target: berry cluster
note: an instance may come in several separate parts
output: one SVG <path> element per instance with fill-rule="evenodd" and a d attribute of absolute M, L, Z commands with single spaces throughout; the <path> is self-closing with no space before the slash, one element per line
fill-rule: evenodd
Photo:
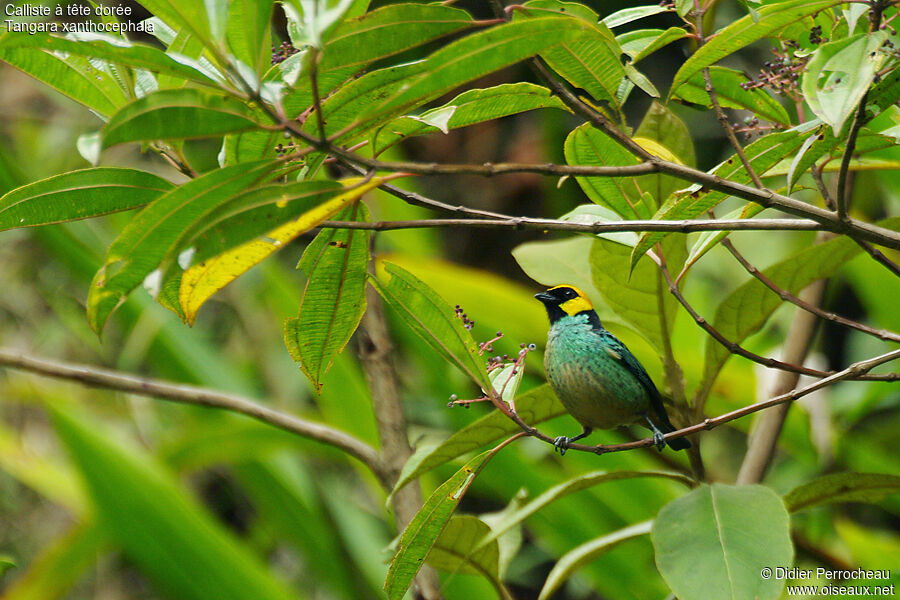
<path fill-rule="evenodd" d="M 455 312 L 456 316 L 462 320 L 463 324 L 466 329 L 471 330 L 475 324 L 475 322 L 469 319 L 458 303 L 455 307 Z"/>
<path fill-rule="evenodd" d="M 281 63 L 289 57 L 299 52 L 289 41 L 285 41 L 278 47 L 272 46 L 272 53 L 271 64 L 274 65 Z"/>
<path fill-rule="evenodd" d="M 275 153 L 279 158 L 289 154 L 294 151 L 296 147 L 293 141 L 289 141 L 287 145 L 279 143 L 275 146 Z"/>
<path fill-rule="evenodd" d="M 777 93 L 793 97 L 797 93 L 800 77 L 808 61 L 808 57 L 796 57 L 776 49 L 772 49 L 777 59 L 765 62 L 760 72 L 758 79 L 745 82 L 741 84 L 742 89 L 749 90 L 765 87 Z"/>
<path fill-rule="evenodd" d="M 827 38 L 822 38 L 822 25 L 816 25 L 810 29 L 809 38 L 810 43 L 814 45 L 819 45 L 827 42 L 830 40 Z"/>

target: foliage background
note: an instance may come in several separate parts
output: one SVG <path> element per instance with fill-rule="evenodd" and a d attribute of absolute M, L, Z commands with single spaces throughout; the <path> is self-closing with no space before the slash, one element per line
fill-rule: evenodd
<path fill-rule="evenodd" d="M 373 475 L 340 452 L 235 415 L 55 381 L 6 369 L 0 380 L 0 512 L 0 551 L 14 564 L 0 580 L 5 598 L 162 598 L 197 576 L 203 564 L 171 565 L 162 558 L 173 547 L 192 549 L 215 565 L 217 552 L 256 556 L 238 582 L 260 576 L 260 590 L 284 581 L 296 598 L 379 598 L 391 554 L 386 548 L 396 534 L 384 492 Z M 96 219 L 3 232 L 0 248 L 0 338 L 4 347 L 252 396 L 278 409 L 329 424 L 378 447 L 378 427 L 354 341 L 336 360 L 318 395 L 283 348 L 281 322 L 296 315 L 306 279 L 294 266 L 313 234 L 306 234 L 213 297 L 190 329 L 140 288 L 116 311 L 100 340 L 85 320 L 86 291 L 109 246 L 134 214 L 120 213 Z M 521 270 L 511 251 L 530 241 L 557 240 L 560 245 L 532 268 L 553 272 L 556 257 L 579 254 L 588 240 L 561 233 L 468 229 L 379 232 L 375 252 L 417 275 L 452 304 L 460 303 L 475 322 L 474 337 L 485 341 L 498 329 L 506 335 L 494 348 L 514 355 L 520 342 L 543 345 L 547 326 L 541 306 L 530 298 L 539 286 Z M 895 433 L 900 427 L 900 392 L 895 384 L 845 382 L 806 398 L 790 411 L 766 484 L 781 495 L 821 474 L 849 471 L 898 474 Z M 520 546 L 503 579 L 516 598 L 535 597 L 557 559 L 578 544 L 648 519 L 685 491 L 678 483 L 651 478 L 610 482 L 549 504 L 515 532 Z M 0 62 L 0 195 L 27 183 L 90 165 L 74 150 L 79 136 L 96 131 L 103 122 L 77 104 Z M 525 438 L 498 453 L 465 495 L 457 514 L 490 515 L 515 500 L 594 470 L 688 469 L 685 457 L 642 450 L 604 455 L 570 452 L 563 461 L 547 444 Z M 816 508 L 792 516 L 797 566 L 886 568 L 900 563 L 897 496 L 874 503 L 845 503 Z M 413 140 L 393 156 L 438 163 L 563 162 L 562 144 L 577 120 L 562 111 L 542 110 Z M 474 387 L 393 314 L 388 313 L 410 442 L 418 448 L 463 428 L 488 411 L 487 406 L 447 410 L 448 395 L 472 396 Z M 589 201 L 573 180 L 518 174 L 493 177 L 449 176 L 416 179 L 407 185 L 440 201 L 506 213 L 554 218 Z M 581 567 L 559 598 L 663 598 L 670 589 L 657 571 L 650 537 L 640 536 Z M 900 330 L 900 277 L 886 277 L 881 266 L 862 253 L 842 267 L 829 282 L 823 308 L 891 330 Z M 146 498 L 159 512 L 131 532 L 137 550 L 112 543 L 98 522 L 124 527 L 135 514 L 89 501 L 71 451 L 76 439 L 100 445 L 93 450 L 111 461 L 101 473 L 123 498 Z M 701 314 L 711 315 L 725 294 L 749 277 L 722 247 L 716 247 L 696 265 L 683 291 Z M 769 393 L 768 371 L 734 358 L 715 382 L 706 411 L 714 416 L 750 404 Z M 753 419 L 744 417 L 703 435 L 703 453 L 710 481 L 733 482 Z M 853 182 L 853 215 L 868 222 L 899 212 L 900 180 L 894 171 L 858 171 Z M 825 322 L 819 329 L 810 363 L 835 371 L 878 352 L 878 341 Z M 816 232 L 736 232 L 731 238 L 759 268 L 812 245 Z M 692 133 L 698 168 L 709 169 L 731 152 L 712 112 L 671 105 Z M 682 311 L 671 338 L 688 382 L 700 380 L 706 336 Z M 180 183 L 187 180 L 154 155 L 131 143 L 105 150 L 101 164 L 142 168 Z M 447 598 L 492 597 L 497 593 L 487 580 L 459 568 L 440 575 Z M 776 355 L 797 309 L 786 304 L 747 345 L 763 355 Z M 427 212 L 375 191 L 365 197 L 374 221 L 429 217 Z M 664 91 L 689 45 L 678 41 L 645 65 L 644 73 Z M 631 347 L 658 383 L 663 368 L 649 344 L 610 314 L 609 327 Z M 187 141 L 184 152 L 199 170 L 215 168 L 219 140 Z M 518 64 L 471 83 L 472 88 L 535 79 Z M 462 465 L 458 460 L 421 476 L 425 497 Z M 636 126 L 651 103 L 637 92 L 625 115 Z M 753 71 L 769 50 L 764 42 L 741 56 L 745 70 Z M 540 426 L 549 436 L 572 432 L 572 418 L 563 416 Z M 180 529 L 162 517 L 179 514 L 198 540 L 167 538 Z M 527 391 L 543 381 L 540 361 L 532 360 L 521 388 Z M 634 439 L 627 431 L 595 433 L 592 442 L 615 443 Z M 738 6 L 723 6 L 715 17 L 721 26 L 742 15 Z M 156 573 L 135 564 L 135 551 L 159 559 Z M 179 505 L 181 496 L 195 497 L 204 509 L 199 515 Z M 229 533 L 202 538 L 209 517 Z M 480 18 L 492 17 L 481 3 L 461 4 Z M 672 20 L 661 15 L 640 26 L 670 26 Z M 602 16 L 623 6 L 594 6 Z M 881 155 L 896 160 L 896 147 Z"/>

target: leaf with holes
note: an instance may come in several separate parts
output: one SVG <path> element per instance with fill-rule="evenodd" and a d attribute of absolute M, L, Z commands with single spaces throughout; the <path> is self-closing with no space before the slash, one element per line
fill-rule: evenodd
<path fill-rule="evenodd" d="M 841 130 L 845 121 L 855 109 L 872 82 L 879 67 L 887 55 L 879 49 L 887 39 L 888 32 L 882 30 L 871 33 L 866 33 L 824 44 L 817 49 L 810 60 L 801 81 L 801 88 L 805 98 L 816 115 L 831 126 L 836 136 Z"/>

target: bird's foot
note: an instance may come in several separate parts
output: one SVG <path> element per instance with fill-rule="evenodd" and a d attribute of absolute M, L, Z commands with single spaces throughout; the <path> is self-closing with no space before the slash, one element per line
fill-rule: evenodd
<path fill-rule="evenodd" d="M 666 443 L 664 435 L 661 431 L 655 430 L 653 433 L 653 440 L 654 444 L 660 453 L 666 447 Z"/>
<path fill-rule="evenodd" d="M 554 439 L 553 445 L 558 452 L 559 451 L 560 455 L 563 456 L 569 448 L 570 438 L 566 436 L 560 436 Z"/>

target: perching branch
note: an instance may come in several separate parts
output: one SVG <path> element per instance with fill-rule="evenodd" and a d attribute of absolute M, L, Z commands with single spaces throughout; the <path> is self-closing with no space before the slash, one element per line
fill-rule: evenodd
<path fill-rule="evenodd" d="M 857 362 L 842 370 L 800 389 L 795 389 L 764 401 L 758 402 L 713 418 L 707 418 L 703 422 L 666 434 L 664 439 L 669 440 L 713 429 L 723 424 L 768 408 L 797 400 L 809 394 L 838 382 L 851 379 L 858 380 L 860 376 L 880 365 L 900 358 L 900 348 L 866 360 Z M 568 449 L 602 454 L 653 446 L 654 442 L 651 437 L 640 440 L 621 444 L 590 446 L 574 443 L 570 444 Z M 552 439 L 542 436 L 545 441 L 552 443 Z"/>
<path fill-rule="evenodd" d="M 242 414 L 300 436 L 338 448 L 358 459 L 372 471 L 387 490 L 391 489 L 393 483 L 376 450 L 367 444 L 339 430 L 278 411 L 245 397 L 192 385 L 172 383 L 161 380 L 125 374 L 115 370 L 36 357 L 16 350 L 0 348 L 0 366 L 17 369 L 54 378 L 78 382 L 88 386 L 113 390 L 175 402 L 221 409 Z"/>

